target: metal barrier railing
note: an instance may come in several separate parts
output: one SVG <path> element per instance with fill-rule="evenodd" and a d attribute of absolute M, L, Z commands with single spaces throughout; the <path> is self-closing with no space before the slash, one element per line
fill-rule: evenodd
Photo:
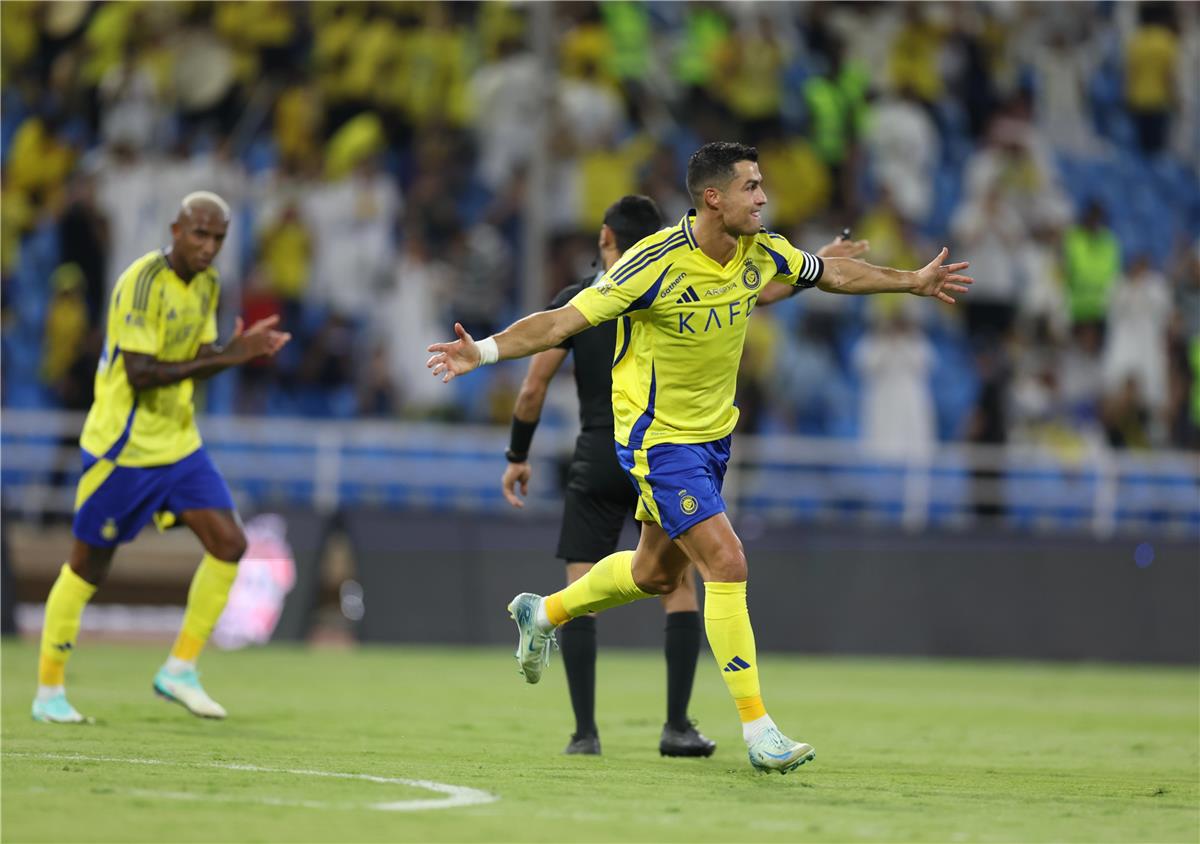
<path fill-rule="evenodd" d="M 1015 530 L 1087 532 L 1102 538 L 1118 532 L 1200 536 L 1200 454 L 1189 452 L 1118 453 L 1101 447 L 1066 456 L 1031 446 L 986 447 L 944 443 L 927 456 L 902 461 L 871 454 L 860 442 L 783 436 L 737 438 L 724 494 L 732 511 L 754 514 L 769 522 L 822 521 L 893 524 L 915 531 L 933 527 L 955 529 L 995 522 Z M 508 432 L 501 428 L 373 421 L 335 422 L 265 417 L 210 417 L 200 423 L 207 447 L 244 508 L 258 508 L 286 502 L 326 512 L 353 506 L 439 507 L 471 511 L 507 511 L 499 487 Z M 0 477 L 7 514 L 27 517 L 70 512 L 79 468 L 76 441 L 83 417 L 72 413 L 6 410 L 0 413 Z M 551 511 L 559 499 L 556 463 L 570 455 L 572 431 L 539 431 L 529 509 Z"/>

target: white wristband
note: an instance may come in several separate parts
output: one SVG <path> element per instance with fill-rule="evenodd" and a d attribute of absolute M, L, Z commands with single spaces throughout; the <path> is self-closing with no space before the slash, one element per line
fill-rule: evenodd
<path fill-rule="evenodd" d="M 480 355 L 480 365 L 487 365 L 495 363 L 499 360 L 499 354 L 498 345 L 494 337 L 490 336 L 476 342 Z"/>

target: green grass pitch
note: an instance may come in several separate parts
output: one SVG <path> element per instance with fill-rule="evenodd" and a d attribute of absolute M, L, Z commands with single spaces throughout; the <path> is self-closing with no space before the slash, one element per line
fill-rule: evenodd
<path fill-rule="evenodd" d="M 33 643 L 6 642 L 3 649 L 2 793 L 0 835 L 5 842 L 48 841 L 365 842 L 388 841 L 1182 841 L 1200 841 L 1200 686 L 1196 669 L 958 661 L 837 659 L 762 654 L 765 699 L 784 731 L 817 747 L 816 761 L 787 776 L 754 774 L 747 763 L 733 707 L 708 653 L 702 654 L 691 714 L 720 746 L 711 760 L 663 759 L 656 753 L 664 706 L 664 665 L 659 653 L 600 649 L 598 711 L 604 755 L 596 759 L 560 755 L 572 727 L 558 655 L 540 687 L 522 683 L 509 652 L 497 648 L 375 647 L 344 651 L 276 647 L 231 653 L 208 652 L 202 663 L 207 688 L 232 714 L 226 722 L 201 721 L 154 697 L 149 686 L 166 646 L 119 646 L 85 641 L 70 665 L 72 702 L 98 724 L 72 727 L 35 724 L 28 718 L 37 656 Z M 429 790 L 416 780 L 476 791 Z M 495 802 L 469 804 L 479 791 L 495 796 Z M 407 811 L 417 800 L 433 807 Z"/>

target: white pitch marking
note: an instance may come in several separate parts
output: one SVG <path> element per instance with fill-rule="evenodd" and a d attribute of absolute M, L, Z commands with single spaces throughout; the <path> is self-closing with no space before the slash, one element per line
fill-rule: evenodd
<path fill-rule="evenodd" d="M 361 780 L 381 784 L 401 785 L 428 790 L 447 795 L 449 799 L 420 799 L 373 803 L 336 803 L 320 801 L 291 800 L 271 797 L 238 799 L 211 795 L 195 795 L 183 792 L 130 790 L 130 793 L 176 799 L 224 800 L 230 802 L 253 802 L 268 805 L 313 808 L 359 809 L 364 808 L 382 811 L 415 811 L 429 809 L 443 809 L 485 804 L 497 801 L 500 797 L 481 790 L 431 781 L 307 769 L 283 769 L 236 763 L 198 762 L 176 762 L 158 759 L 16 752 L 5 752 L 2 756 L 52 760 L 107 762 L 156 766 L 208 768 L 236 771 Z"/>

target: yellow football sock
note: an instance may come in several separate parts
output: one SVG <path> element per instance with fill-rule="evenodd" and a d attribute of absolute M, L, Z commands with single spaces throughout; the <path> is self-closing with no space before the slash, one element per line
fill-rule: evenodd
<path fill-rule="evenodd" d="M 219 560 L 210 554 L 205 555 L 194 576 L 189 589 L 187 606 L 181 630 L 171 651 L 171 656 L 185 662 L 195 662 L 208 639 L 224 608 L 237 573 L 237 564 Z"/>
<path fill-rule="evenodd" d="M 96 591 L 97 587 L 89 583 L 75 573 L 68 564 L 64 564 L 47 598 L 40 650 L 39 667 L 39 685 L 58 686 L 64 684 L 66 662 L 75 646 L 84 607 Z"/>
<path fill-rule="evenodd" d="M 755 720 L 767 714 L 761 696 L 754 636 L 749 617 L 746 599 L 747 583 L 743 582 L 705 582 L 706 597 L 704 611 L 706 634 L 712 651 L 743 723 Z"/>
<path fill-rule="evenodd" d="M 575 617 L 625 604 L 652 596 L 638 588 L 634 582 L 632 571 L 633 551 L 620 551 L 603 558 L 581 578 L 560 591 L 546 597 L 546 610 L 551 622 L 558 626 Z"/>

